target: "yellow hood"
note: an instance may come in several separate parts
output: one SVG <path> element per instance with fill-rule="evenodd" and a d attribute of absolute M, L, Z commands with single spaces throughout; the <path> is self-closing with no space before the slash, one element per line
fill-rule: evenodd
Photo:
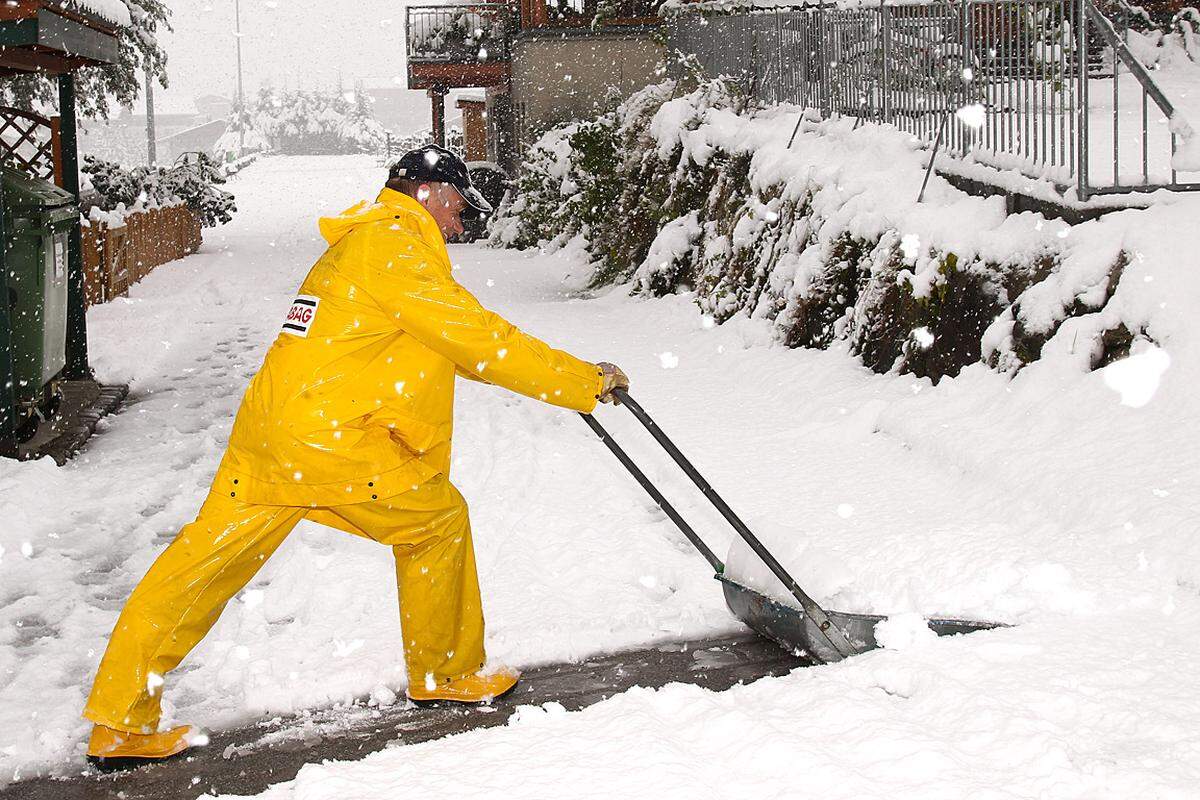
<path fill-rule="evenodd" d="M 428 236 L 430 231 L 438 232 L 436 222 L 417 201 L 405 194 L 384 188 L 374 203 L 363 201 L 334 216 L 319 218 L 318 226 L 321 234 L 331 248 L 355 228 L 395 217 L 397 208 L 401 208 L 417 218 L 413 221 L 419 225 L 421 236 Z M 440 231 L 434 241 L 441 241 Z"/>

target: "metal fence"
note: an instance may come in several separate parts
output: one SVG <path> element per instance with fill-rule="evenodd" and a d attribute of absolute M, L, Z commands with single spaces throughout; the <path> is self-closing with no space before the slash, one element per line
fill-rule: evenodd
<path fill-rule="evenodd" d="M 429 6 L 408 6 L 406 13 L 407 57 L 410 62 L 431 62 L 472 63 L 509 60 L 512 29 L 510 9 L 505 4 L 486 3 L 475 5 Z"/>
<path fill-rule="evenodd" d="M 1200 190 L 1200 173 L 1180 174 L 1173 159 L 1180 144 L 1173 104 L 1125 44 L 1125 37 L 1087 0 L 923 0 L 854 8 L 820 5 L 734 13 L 683 12 L 668 22 L 668 47 L 695 56 L 707 74 L 734 76 L 759 103 L 793 103 L 828 116 L 843 115 L 890 124 L 956 156 L 1076 189 L 1078 196 L 1157 189 Z"/>

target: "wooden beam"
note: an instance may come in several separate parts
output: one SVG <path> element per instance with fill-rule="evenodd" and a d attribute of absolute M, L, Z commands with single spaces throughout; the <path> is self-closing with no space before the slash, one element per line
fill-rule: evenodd
<path fill-rule="evenodd" d="M 35 17 L 43 4 L 37 0 L 12 0 L 0 4 L 0 21 L 27 19 Z"/>
<path fill-rule="evenodd" d="M 455 88 L 479 88 L 503 85 L 507 83 L 511 74 L 511 62 L 494 62 L 479 64 L 432 62 L 423 63 L 410 61 L 408 67 L 408 89 Z"/>
<path fill-rule="evenodd" d="M 441 147 L 445 147 L 445 98 L 447 91 L 443 88 L 430 88 L 427 93 L 431 100 L 432 108 L 432 130 L 435 143 Z"/>
<path fill-rule="evenodd" d="M 120 55 L 115 35 L 94 28 L 41 7 L 35 17 L 12 19 L 0 19 L 0 68 L 14 68 L 25 71 L 40 71 L 58 74 L 90 65 L 115 63 Z"/>
<path fill-rule="evenodd" d="M 42 9 L 38 16 L 38 45 L 56 50 L 100 64 L 115 64 L 119 56 L 117 40 L 114 35 L 100 31 L 47 9 Z"/>
<path fill-rule="evenodd" d="M 55 75 L 74 70 L 92 63 L 84 59 L 76 58 L 32 48 L 7 48 L 0 48 L 0 67 L 22 72 L 40 72 Z"/>
<path fill-rule="evenodd" d="M 4 0 L 0 5 L 0 22 L 36 18 L 42 10 L 46 10 L 70 20 L 80 23 L 108 35 L 115 36 L 119 31 L 118 27 L 104 19 L 66 7 L 60 2 L 46 2 L 46 0 Z"/>

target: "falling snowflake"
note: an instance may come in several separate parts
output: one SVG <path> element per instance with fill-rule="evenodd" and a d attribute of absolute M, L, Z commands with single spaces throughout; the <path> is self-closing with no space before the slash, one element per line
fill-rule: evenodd
<path fill-rule="evenodd" d="M 918 347 L 923 350 L 929 349 L 934 343 L 936 339 L 935 335 L 930 331 L 928 327 L 923 326 L 915 329 L 911 332 L 912 338 Z"/>
<path fill-rule="evenodd" d="M 965 125 L 971 128 L 979 129 L 984 126 L 986 119 L 986 110 L 982 104 L 974 104 L 961 107 L 956 113 L 956 117 Z"/>
<path fill-rule="evenodd" d="M 662 368 L 667 369 L 672 369 L 678 366 L 679 362 L 679 358 L 671 352 L 667 351 L 660 354 L 659 357 Z"/>

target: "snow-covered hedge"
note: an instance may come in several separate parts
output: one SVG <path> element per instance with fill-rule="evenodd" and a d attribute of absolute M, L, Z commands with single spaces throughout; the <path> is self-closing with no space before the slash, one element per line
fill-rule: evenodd
<path fill-rule="evenodd" d="M 534 146 L 513 202 L 494 224 L 492 242 L 499 246 L 560 245 L 577 236 L 585 239 L 592 263 L 590 287 L 629 282 L 637 293 L 656 295 L 692 290 L 700 310 L 720 324 L 738 314 L 771 320 L 787 346 L 826 348 L 840 342 L 876 372 L 896 370 L 939 379 L 981 360 L 1008 372 L 1036 359 L 1065 319 L 1098 312 L 1109 301 L 1129 259 L 1117 238 L 1100 226 L 1088 246 L 1079 246 L 1068 225 L 1033 214 L 1006 216 L 1001 198 L 972 198 L 935 177 L 922 204 L 915 201 L 927 156 L 912 139 L 892 129 L 845 120 L 804 120 L 792 148 L 787 147 L 800 110 L 782 106 L 750 114 L 735 85 L 718 80 L 685 85 L 669 81 L 639 91 L 613 113 L 550 131 Z M 1128 351 L 1145 326 L 1116 325 L 1097 333 L 1088 360 L 1094 368 Z"/>
<path fill-rule="evenodd" d="M 285 154 L 347 154 L 376 152 L 382 148 L 386 135 L 385 128 L 374 118 L 372 107 L 373 99 L 361 90 L 328 92 L 264 88 L 248 103 L 244 113 L 236 114 L 230 129 L 236 134 L 239 125 L 246 125 L 247 137 L 266 140 L 272 149 Z"/>
<path fill-rule="evenodd" d="M 83 170 L 97 195 L 100 209 L 112 212 L 120 208 L 131 210 L 144 206 L 184 203 L 200 218 L 202 226 L 211 227 L 229 222 L 236 211 L 236 205 L 232 194 L 218 187 L 227 181 L 222 166 L 205 154 L 197 153 L 192 161 L 177 163 L 169 167 L 140 166 L 129 168 L 91 156 L 85 156 Z"/>

